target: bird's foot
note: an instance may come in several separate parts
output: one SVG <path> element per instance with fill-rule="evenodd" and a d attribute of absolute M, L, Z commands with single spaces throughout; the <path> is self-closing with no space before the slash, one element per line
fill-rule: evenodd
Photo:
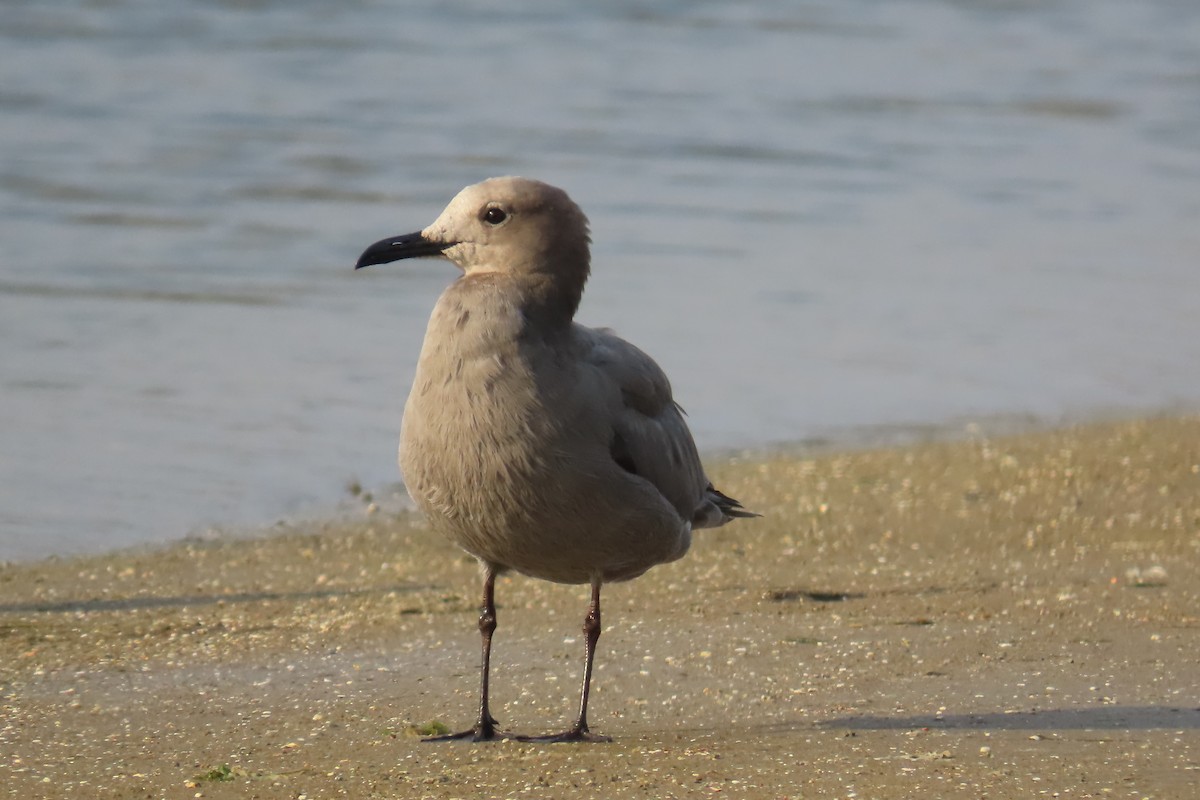
<path fill-rule="evenodd" d="M 518 735 L 511 737 L 519 742 L 538 743 L 557 743 L 580 742 L 602 743 L 611 742 L 611 737 L 590 732 L 586 727 L 576 726 L 568 730 L 560 733 L 537 736 L 528 736 Z"/>
<path fill-rule="evenodd" d="M 426 737 L 420 741 L 427 742 L 466 740 L 477 742 L 492 741 L 500 739 L 516 739 L 520 737 L 496 729 L 496 722 L 493 718 L 477 723 L 471 728 L 459 732 Z"/>

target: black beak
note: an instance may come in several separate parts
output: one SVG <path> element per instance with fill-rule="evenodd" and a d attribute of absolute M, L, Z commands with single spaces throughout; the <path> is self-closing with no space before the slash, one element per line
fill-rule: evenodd
<path fill-rule="evenodd" d="M 354 269 L 359 269 L 367 266 L 392 262 L 400 259 L 440 255 L 453 243 L 436 242 L 425 238 L 418 232 L 383 239 L 369 246 L 358 259 Z"/>

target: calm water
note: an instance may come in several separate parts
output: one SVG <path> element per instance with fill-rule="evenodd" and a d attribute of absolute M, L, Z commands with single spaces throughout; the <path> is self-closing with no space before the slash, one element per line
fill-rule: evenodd
<path fill-rule="evenodd" d="M 580 319 L 612 326 L 654 354 L 669 372 L 703 449 L 755 446 L 874 426 L 936 424 L 996 414 L 1027 414 L 1046 419 L 1200 406 L 1200 4 L 1190 0 L 715 2 L 565 4 L 548 14 L 540 3 L 218 2 L 5 2 L 0 42 L 0 560 L 89 551 L 334 509 L 352 479 L 371 489 L 392 483 L 399 416 L 429 309 L 455 270 L 441 261 L 411 262 L 352 273 L 360 249 L 382 236 L 423 228 L 461 186 L 495 174 L 529 174 L 566 187 L 592 217 L 595 269 Z"/>

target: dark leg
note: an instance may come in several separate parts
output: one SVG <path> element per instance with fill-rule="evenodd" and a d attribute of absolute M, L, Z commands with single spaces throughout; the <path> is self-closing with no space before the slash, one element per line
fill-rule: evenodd
<path fill-rule="evenodd" d="M 591 603 L 583 625 L 583 632 L 585 636 L 585 663 L 578 715 L 573 727 L 562 733 L 533 737 L 515 737 L 523 741 L 548 742 L 577 742 L 581 741 L 604 742 L 611 741 L 610 737 L 590 733 L 587 721 L 587 709 L 595 648 L 601 633 L 600 591 L 601 582 L 598 577 L 593 579 Z"/>
<path fill-rule="evenodd" d="M 497 722 L 491 715 L 489 705 L 489 680 L 491 640 L 497 624 L 494 600 L 494 583 L 496 572 L 494 565 L 487 564 L 485 570 L 483 597 L 478 624 L 482 641 L 482 651 L 479 717 L 474 727 L 457 733 L 425 738 L 423 741 L 443 741 L 468 738 L 474 741 L 483 741 L 506 736 L 496 731 Z"/>

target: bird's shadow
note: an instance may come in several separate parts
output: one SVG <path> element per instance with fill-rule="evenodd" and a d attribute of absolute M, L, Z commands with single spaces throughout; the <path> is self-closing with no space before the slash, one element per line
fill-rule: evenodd
<path fill-rule="evenodd" d="M 886 730 L 987 730 L 1014 731 L 1133 730 L 1200 730 L 1200 708 L 1142 705 L 1110 705 L 1092 708 L 1043 709 L 1015 712 L 997 712 L 898 716 L 880 715 L 858 715 L 838 717 L 816 723 L 819 728 L 851 731 Z"/>
<path fill-rule="evenodd" d="M 399 593 L 406 594 L 435 589 L 433 585 L 394 585 L 392 586 L 357 589 L 326 589 L 284 592 L 239 592 L 223 594 L 155 595 L 114 598 L 77 599 L 52 602 L 32 602 L 0 604 L 0 613 L 62 613 L 124 611 L 147 609 L 187 607 L 272 601 L 298 601 L 327 598 L 344 598 Z"/>

